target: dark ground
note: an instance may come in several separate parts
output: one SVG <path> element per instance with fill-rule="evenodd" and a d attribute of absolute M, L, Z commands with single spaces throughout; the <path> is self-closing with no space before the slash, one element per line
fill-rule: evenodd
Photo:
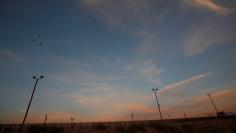
<path fill-rule="evenodd" d="M 77 123 L 73 124 L 69 123 L 53 124 L 47 124 L 46 126 L 39 124 L 31 124 L 25 125 L 24 129 L 24 133 L 236 133 L 236 117 L 219 118 L 215 118 L 199 118 L 185 119 L 165 120 L 161 122 L 152 120 L 150 121 L 136 121 L 132 122 L 128 121 L 118 122 L 109 122 L 101 123 L 103 122 L 95 123 Z M 6 124 L 0 126 L 0 133 L 17 133 L 19 125 Z"/>

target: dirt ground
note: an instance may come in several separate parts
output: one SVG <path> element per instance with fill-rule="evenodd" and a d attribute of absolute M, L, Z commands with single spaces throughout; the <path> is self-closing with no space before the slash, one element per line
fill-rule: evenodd
<path fill-rule="evenodd" d="M 236 133 L 236 118 L 230 118 L 224 119 L 214 118 L 216 119 L 204 120 L 194 120 L 188 121 L 190 120 L 172 121 L 150 121 L 128 122 L 121 122 L 99 123 L 82 123 L 84 124 L 79 123 L 71 124 L 72 123 L 60 124 L 50 124 L 46 125 L 46 127 L 38 124 L 26 125 L 28 126 L 24 128 L 24 133 Z M 0 125 L 0 133 L 17 133 L 19 125 Z"/>

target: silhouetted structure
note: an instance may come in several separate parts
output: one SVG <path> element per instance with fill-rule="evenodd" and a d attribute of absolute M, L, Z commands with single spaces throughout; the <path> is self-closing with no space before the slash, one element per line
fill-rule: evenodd
<path fill-rule="evenodd" d="M 43 125 L 46 126 L 47 116 L 47 115 L 46 113 Z"/>
<path fill-rule="evenodd" d="M 37 76 L 32 76 L 34 77 L 32 78 L 36 80 L 33 90 L 29 103 L 27 107 L 27 109 L 23 120 L 22 124 L 20 128 L 20 132 L 22 132 L 26 118 L 27 118 L 28 112 L 32 101 L 32 97 L 33 98 L 36 87 L 39 80 L 39 79 L 43 79 L 43 76 L 40 76 L 40 78 L 35 77 Z"/>
<path fill-rule="evenodd" d="M 162 120 L 162 116 L 159 102 L 158 101 L 157 94 L 155 93 L 159 90 L 156 88 L 154 88 L 152 89 L 155 95 L 156 101 L 157 103 L 160 116 L 161 121 Z"/>
<path fill-rule="evenodd" d="M 133 120 L 134 116 L 132 112 L 130 115 L 131 115 L 131 119 L 133 122 L 134 118 Z"/>
<path fill-rule="evenodd" d="M 70 118 L 71 120 L 71 128 L 74 128 L 74 119 L 76 119 L 72 117 Z"/>
<path fill-rule="evenodd" d="M 187 116 L 185 112 L 184 114 L 184 118 L 188 119 L 187 118 Z"/>
<path fill-rule="evenodd" d="M 211 101 L 212 104 L 216 111 L 216 115 L 219 116 L 220 116 L 219 113 L 219 112 L 212 98 L 211 97 L 211 93 L 207 93 L 207 95 Z"/>

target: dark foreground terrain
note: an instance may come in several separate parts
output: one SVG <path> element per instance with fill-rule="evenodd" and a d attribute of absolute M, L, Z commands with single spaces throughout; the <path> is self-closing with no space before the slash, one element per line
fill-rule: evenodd
<path fill-rule="evenodd" d="M 103 122 L 95 123 L 78 123 L 70 124 L 72 123 L 49 124 L 45 125 L 37 124 L 31 124 L 25 125 L 23 133 L 236 133 L 236 117 L 229 117 L 227 118 L 203 118 L 185 119 L 165 120 L 161 122 L 152 120 L 153 121 L 138 121 L 130 122 L 126 121 L 120 122 L 109 122 L 101 123 Z M 4 125 L 0 125 L 0 133 L 17 133 L 19 125 L 6 124 Z"/>

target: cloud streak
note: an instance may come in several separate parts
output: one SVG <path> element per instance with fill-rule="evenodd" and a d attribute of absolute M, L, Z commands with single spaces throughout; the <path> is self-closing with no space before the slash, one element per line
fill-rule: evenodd
<path fill-rule="evenodd" d="M 136 49 L 137 54 L 145 55 L 152 52 L 153 48 L 160 47 L 162 40 L 160 37 L 163 27 L 162 23 L 165 18 L 170 19 L 176 10 L 182 10 L 184 9 L 181 3 L 187 3 L 186 6 L 191 7 L 196 6 L 199 12 L 202 8 L 207 9 L 217 14 L 222 15 L 226 17 L 233 12 L 233 8 L 226 7 L 222 4 L 217 3 L 212 0 L 182 0 L 178 2 L 167 2 L 159 0 L 118 0 L 120 1 L 112 0 L 81 0 L 80 3 L 85 10 L 89 12 L 99 20 L 105 24 L 110 29 L 117 29 L 127 34 L 135 35 L 140 41 Z M 219 20 L 212 20 L 211 22 L 207 22 L 207 24 L 197 24 L 197 28 L 191 31 L 187 31 L 185 37 L 183 34 L 183 47 L 185 55 L 190 56 L 198 54 L 203 52 L 209 48 L 216 45 L 223 44 L 234 41 L 235 32 L 230 30 L 235 25 L 228 26 L 224 26 L 229 24 L 223 22 L 219 22 Z M 186 29 L 192 29 L 190 26 Z M 164 31 L 169 29 L 167 27 Z M 165 8 L 161 7 L 165 5 Z"/>
<path fill-rule="evenodd" d="M 96 17 L 105 23 L 110 27 L 116 28 L 114 27 L 123 28 L 125 29 L 123 30 L 127 30 L 126 28 L 130 29 L 131 28 L 135 28 L 133 29 L 131 30 L 137 30 L 136 28 L 145 27 L 149 26 L 153 19 L 152 16 L 152 12 L 151 12 L 154 8 L 153 4 L 152 6 L 153 1 L 151 0 L 135 0 L 137 1 L 129 0 L 118 0 L 120 1 L 112 0 L 98 0 L 100 1 L 94 0 L 81 0 L 80 2 L 83 8 L 91 12 L 96 15 Z M 131 25 L 132 21 L 136 23 L 136 25 Z"/>
<path fill-rule="evenodd" d="M 85 114 L 90 113 L 88 114 L 92 114 L 109 115 L 130 113 L 130 111 L 136 112 L 139 113 L 145 113 L 153 111 L 153 107 L 151 107 L 146 103 L 148 103 L 152 100 L 152 96 L 150 95 L 146 95 L 127 87 L 119 85 L 110 85 L 108 84 L 104 85 L 97 83 L 95 88 L 81 88 L 80 91 L 66 94 L 63 95 L 64 97 L 69 98 L 74 102 L 79 104 L 83 109 L 87 110 Z"/>
<path fill-rule="evenodd" d="M 220 111 L 227 111 L 225 112 L 232 111 L 236 111 L 235 104 L 236 106 L 236 103 L 233 99 L 235 98 L 236 94 L 235 88 L 223 88 L 225 89 L 215 91 L 212 93 L 212 97 L 213 99 L 216 103 L 216 105 Z M 209 99 L 206 95 L 207 92 L 204 93 L 190 98 L 189 100 L 185 101 L 185 104 L 180 104 L 181 108 L 183 109 L 183 108 L 190 111 L 197 110 L 204 114 L 204 113 L 215 112 L 215 111 L 212 105 L 211 106 L 211 102 Z M 196 113 L 195 111 L 194 113 Z"/>
<path fill-rule="evenodd" d="M 211 47 L 219 45 L 224 45 L 230 43 L 236 42 L 235 35 L 236 34 L 234 30 L 232 30 L 233 25 L 231 22 L 227 23 L 226 23 L 223 21 L 216 20 L 214 21 L 209 21 L 203 24 L 199 24 L 199 26 L 190 31 L 186 32 L 188 33 L 184 38 L 183 44 L 184 50 L 185 55 L 190 56 L 192 56 L 201 53 L 205 51 Z"/>
<path fill-rule="evenodd" d="M 220 5 L 219 5 L 212 0 L 186 0 L 189 2 L 197 6 L 205 8 L 219 15 L 227 15 L 231 13 L 232 11 L 231 9 L 224 7 Z"/>
<path fill-rule="evenodd" d="M 149 83 L 157 84 L 157 85 L 161 84 L 161 79 L 159 78 L 160 74 L 165 70 L 158 67 L 157 66 L 153 61 L 149 59 L 150 60 L 139 61 L 141 62 L 132 63 L 128 64 L 125 68 L 125 70 L 132 73 L 137 74 L 137 77 L 140 77 L 144 79 Z"/>
<path fill-rule="evenodd" d="M 0 48 L 0 55 L 4 56 L 3 57 L 13 61 L 17 63 L 25 63 L 26 62 L 26 58 L 23 56 L 19 54 L 12 50 Z"/>
<path fill-rule="evenodd" d="M 195 81 L 200 80 L 208 76 L 210 76 L 208 75 L 212 73 L 209 72 L 208 73 L 196 75 L 190 78 L 176 82 L 170 84 L 166 86 L 160 90 L 160 94 L 163 93 L 167 92 L 182 86 L 190 84 Z"/>
<path fill-rule="evenodd" d="M 137 54 L 146 54 L 151 51 L 155 44 L 157 45 L 158 36 L 158 32 L 154 28 L 165 16 L 166 10 L 171 8 L 163 8 L 164 4 L 159 0 L 118 0 L 120 1 L 114 0 L 81 0 L 80 2 L 83 8 L 94 15 L 97 19 L 104 23 L 109 29 L 118 29 L 118 31 L 121 31 L 126 34 L 130 34 L 137 37 L 140 41 L 136 50 Z"/>
<path fill-rule="evenodd" d="M 185 112 L 186 113 L 188 117 L 198 117 L 207 116 L 209 113 L 214 114 L 215 112 L 215 110 L 213 106 L 212 105 L 210 100 L 206 94 L 207 93 L 211 92 L 212 93 L 212 97 L 215 102 L 217 106 L 220 111 L 231 112 L 231 111 L 235 112 L 236 110 L 235 105 L 236 107 L 236 103 L 234 99 L 236 95 L 236 93 L 235 88 L 231 87 L 225 87 L 223 88 L 205 89 L 200 92 L 201 93 L 195 94 L 190 96 L 186 95 L 183 97 L 181 97 L 177 98 L 182 100 L 180 101 L 179 101 L 172 105 L 168 105 L 168 106 L 164 112 L 164 114 L 170 114 L 171 116 L 171 118 L 182 118 L 183 116 L 183 112 Z M 174 98 L 172 97 L 171 99 L 173 100 Z M 166 116 L 168 119 L 167 115 Z"/>

